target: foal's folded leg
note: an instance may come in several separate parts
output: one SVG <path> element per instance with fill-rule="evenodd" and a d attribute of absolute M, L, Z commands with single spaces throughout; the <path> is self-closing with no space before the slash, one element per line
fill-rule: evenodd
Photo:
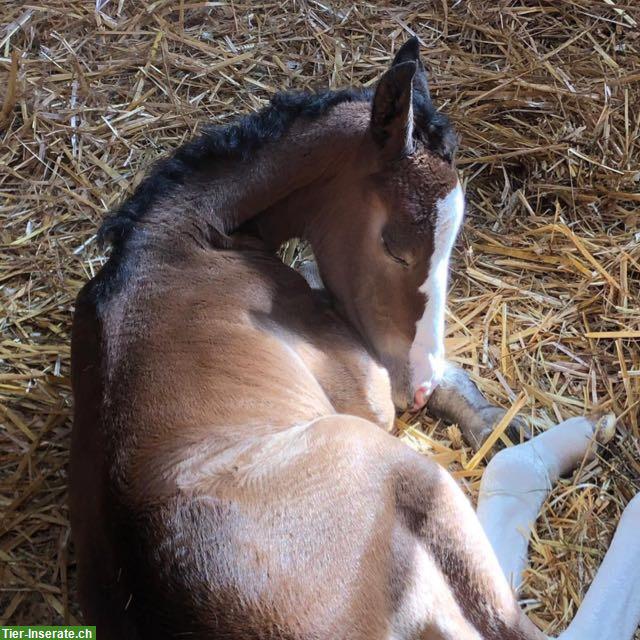
<path fill-rule="evenodd" d="M 574 619 L 567 630 L 560 636 L 559 640 L 631 640 L 640 624 L 640 495 L 636 495 L 627 506 L 623 513 L 610 547 Z"/>
<path fill-rule="evenodd" d="M 530 533 L 544 501 L 553 485 L 561 475 L 571 472 L 586 456 L 593 455 L 595 442 L 606 442 L 614 435 L 615 417 L 611 414 L 598 417 L 579 417 L 571 418 L 522 444 L 502 450 L 492 458 L 483 475 L 478 502 L 477 514 L 496 554 L 505 575 L 514 587 L 519 587 L 526 562 Z"/>
<path fill-rule="evenodd" d="M 296 269 L 304 278 L 312 289 L 316 290 L 320 290 L 324 289 L 324 284 L 321 277 L 318 266 L 316 261 L 312 259 L 308 259 L 301 262 L 297 265 Z"/>
<path fill-rule="evenodd" d="M 478 449 L 484 441 L 491 433 L 496 424 L 505 414 L 506 410 L 491 404 L 482 394 L 466 372 L 457 367 L 448 363 L 442 379 L 432 393 L 427 404 L 427 410 L 434 417 L 458 424 L 465 438 L 472 447 Z M 519 436 L 520 431 L 526 429 L 524 424 L 517 416 L 509 426 L 512 435 Z"/>

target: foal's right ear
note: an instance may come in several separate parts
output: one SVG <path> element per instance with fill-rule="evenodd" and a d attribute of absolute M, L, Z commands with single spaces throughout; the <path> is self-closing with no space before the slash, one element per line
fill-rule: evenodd
<path fill-rule="evenodd" d="M 413 149 L 413 116 L 412 95 L 413 91 L 412 82 L 417 69 L 417 64 L 413 61 L 406 61 L 391 67 L 381 78 L 378 83 L 373 100 L 370 128 L 373 138 L 380 145 L 388 159 L 410 154 Z"/>

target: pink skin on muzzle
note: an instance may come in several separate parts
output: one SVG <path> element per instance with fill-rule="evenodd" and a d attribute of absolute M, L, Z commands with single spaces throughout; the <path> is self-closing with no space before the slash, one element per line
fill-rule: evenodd
<path fill-rule="evenodd" d="M 433 390 L 430 385 L 421 385 L 416 391 L 414 395 L 414 400 L 412 408 L 412 411 L 418 411 L 424 407 Z"/>

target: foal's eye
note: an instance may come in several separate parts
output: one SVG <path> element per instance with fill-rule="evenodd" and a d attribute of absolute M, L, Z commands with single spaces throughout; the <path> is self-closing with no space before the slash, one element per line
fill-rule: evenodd
<path fill-rule="evenodd" d="M 394 254 L 388 245 L 384 237 L 382 237 L 382 242 L 384 249 L 389 256 L 396 262 L 400 264 L 405 267 L 408 267 L 409 265 L 408 261 L 396 254 Z"/>

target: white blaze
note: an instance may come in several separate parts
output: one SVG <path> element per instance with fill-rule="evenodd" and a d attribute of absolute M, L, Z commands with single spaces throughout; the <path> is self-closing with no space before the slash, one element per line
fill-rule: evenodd
<path fill-rule="evenodd" d="M 437 386 L 444 372 L 444 338 L 446 297 L 450 255 L 462 220 L 464 209 L 464 196 L 460 183 L 445 197 L 436 202 L 436 221 L 434 233 L 433 252 L 426 280 L 419 289 L 426 297 L 425 311 L 416 324 L 416 333 L 410 352 L 411 381 L 414 393 L 421 386 L 427 395 Z"/>

